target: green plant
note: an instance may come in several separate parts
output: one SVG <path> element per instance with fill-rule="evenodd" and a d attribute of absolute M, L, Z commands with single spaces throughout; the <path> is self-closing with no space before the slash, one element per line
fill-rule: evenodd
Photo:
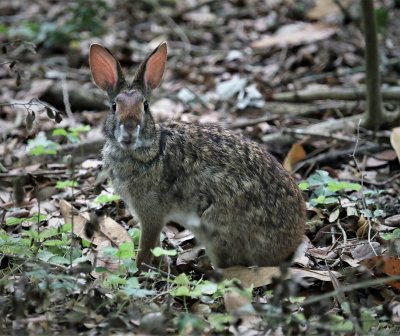
<path fill-rule="evenodd" d="M 91 127 L 88 125 L 82 125 L 78 127 L 65 129 L 66 128 L 57 128 L 53 130 L 52 135 L 55 136 L 62 136 L 66 137 L 69 141 L 73 143 L 77 143 L 80 142 L 80 134 L 83 133 L 90 131 Z"/>
<path fill-rule="evenodd" d="M 299 184 L 300 189 L 309 193 L 309 206 L 316 207 L 324 210 L 329 213 L 329 221 L 333 222 L 337 220 L 341 212 L 345 211 L 347 216 L 358 216 L 362 215 L 367 218 L 374 218 L 384 216 L 384 210 L 378 209 L 374 198 L 378 196 L 380 192 L 363 188 L 361 184 L 343 181 L 339 181 L 329 176 L 328 172 L 322 170 L 318 170 L 306 180 Z"/>
<path fill-rule="evenodd" d="M 28 140 L 28 142 L 27 151 L 32 155 L 36 156 L 43 155 L 56 154 L 60 146 L 55 142 L 51 140 L 47 139 L 47 138 L 44 132 L 40 132 L 34 139 Z"/>
<path fill-rule="evenodd" d="M 8 29 L 6 34 L 11 38 L 23 38 L 31 41 L 35 43 L 42 44 L 47 47 L 65 47 L 75 40 L 79 40 L 82 32 L 88 32 L 93 36 L 99 36 L 105 32 L 104 27 L 103 16 L 107 13 L 108 7 L 105 0 L 78 0 L 67 3 L 67 9 L 71 14 L 66 21 L 35 22 L 22 22 L 15 26 Z"/>

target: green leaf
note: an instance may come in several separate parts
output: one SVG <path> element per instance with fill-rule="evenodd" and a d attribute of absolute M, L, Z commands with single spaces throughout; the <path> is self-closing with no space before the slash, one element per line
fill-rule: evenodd
<path fill-rule="evenodd" d="M 333 197 L 320 196 L 317 198 L 311 199 L 310 202 L 313 205 L 329 205 L 338 204 L 339 202 L 337 198 Z"/>
<path fill-rule="evenodd" d="M 138 246 L 140 239 L 141 234 L 141 230 L 137 228 L 132 228 L 128 230 L 128 233 L 134 243 L 135 246 Z"/>
<path fill-rule="evenodd" d="M 385 34 L 387 30 L 387 28 L 389 24 L 389 13 L 387 9 L 380 7 L 382 8 L 376 8 L 375 11 L 375 15 L 378 32 L 382 34 Z"/>
<path fill-rule="evenodd" d="M 56 154 L 60 146 L 57 143 L 47 139 L 45 134 L 41 131 L 36 137 L 36 138 L 28 141 L 27 151 L 34 156 L 51 154 Z"/>
<path fill-rule="evenodd" d="M 300 189 L 300 190 L 304 191 L 309 189 L 310 185 L 308 182 L 302 182 L 298 185 Z"/>
<path fill-rule="evenodd" d="M 206 295 L 210 295 L 214 294 L 217 290 L 218 289 L 218 285 L 209 281 L 203 281 L 202 283 L 197 286 L 197 287 L 201 292 L 201 293 Z"/>
<path fill-rule="evenodd" d="M 131 259 L 134 255 L 134 247 L 133 242 L 125 242 L 121 244 L 120 245 L 118 249 L 117 256 L 120 259 Z"/>
<path fill-rule="evenodd" d="M 157 248 L 152 249 L 152 252 L 155 257 L 159 257 L 164 255 L 165 256 L 174 256 L 178 253 L 177 252 L 176 250 L 166 250 L 160 247 L 155 247 Z"/>
<path fill-rule="evenodd" d="M 178 285 L 188 285 L 190 284 L 190 280 L 186 274 L 185 273 L 181 273 L 173 280 L 173 284 L 174 283 Z"/>
<path fill-rule="evenodd" d="M 46 246 L 62 246 L 66 245 L 66 241 L 60 240 L 47 240 L 43 242 L 43 245 Z"/>
<path fill-rule="evenodd" d="M 67 180 L 63 181 L 57 181 L 55 188 L 58 189 L 64 189 L 70 187 L 77 187 L 78 185 L 79 184 L 75 181 Z"/>
<path fill-rule="evenodd" d="M 70 264 L 70 261 L 67 259 L 63 257 L 59 256 L 55 256 L 51 257 L 48 261 L 56 264 L 66 265 Z"/>
<path fill-rule="evenodd" d="M 360 184 L 354 183 L 350 183 L 341 181 L 337 181 L 333 180 L 335 181 L 329 181 L 327 184 L 327 189 L 331 191 L 335 192 L 343 190 L 348 191 L 360 191 L 362 187 Z"/>
<path fill-rule="evenodd" d="M 56 228 L 48 228 L 50 229 L 46 229 L 39 233 L 39 239 L 44 239 L 52 237 L 59 235 L 60 235 L 60 231 Z"/>
<path fill-rule="evenodd" d="M 332 178 L 330 177 L 328 172 L 321 170 L 317 170 L 315 173 L 310 176 L 307 180 L 309 184 L 311 187 L 316 186 L 326 185 L 328 182 L 332 180 Z"/>
<path fill-rule="evenodd" d="M 8 226 L 12 226 L 17 225 L 23 223 L 35 223 L 43 221 L 47 219 L 47 216 L 43 214 L 37 215 L 39 214 L 35 214 L 34 216 L 27 218 L 21 218 L 11 217 L 7 218 L 5 224 Z"/>
<path fill-rule="evenodd" d="M 64 128 L 57 128 L 53 130 L 52 133 L 53 136 L 63 136 L 67 137 L 68 133 Z"/>
<path fill-rule="evenodd" d="M 171 295 L 174 296 L 190 296 L 190 290 L 188 286 L 180 286 L 171 291 Z"/>
<path fill-rule="evenodd" d="M 208 316 L 208 320 L 211 325 L 216 331 L 221 332 L 225 329 L 225 325 L 234 321 L 234 317 L 232 315 L 226 314 L 212 314 Z"/>
<path fill-rule="evenodd" d="M 75 133 L 83 133 L 87 132 L 91 130 L 91 126 L 89 125 L 81 125 L 73 128 L 69 128 L 69 131 Z"/>
<path fill-rule="evenodd" d="M 381 217 L 385 214 L 383 210 L 382 209 L 378 209 L 374 211 L 373 214 L 374 217 Z"/>
<path fill-rule="evenodd" d="M 120 200 L 120 196 L 116 195 L 108 194 L 102 193 L 104 194 L 101 194 L 95 198 L 94 203 L 98 204 L 102 204 L 109 203 Z"/>
<path fill-rule="evenodd" d="M 381 235 L 384 240 L 389 240 L 400 239 L 400 228 L 398 228 L 391 232 L 386 233 L 382 233 Z"/>
<path fill-rule="evenodd" d="M 45 261 L 45 262 L 49 261 L 50 258 L 54 257 L 54 254 L 48 250 L 41 250 L 40 252 L 39 250 L 38 257 L 39 259 Z"/>
<path fill-rule="evenodd" d="M 128 260 L 123 260 L 122 262 L 127 272 L 134 273 L 136 273 L 138 270 L 136 261 L 131 259 L 126 259 Z"/>

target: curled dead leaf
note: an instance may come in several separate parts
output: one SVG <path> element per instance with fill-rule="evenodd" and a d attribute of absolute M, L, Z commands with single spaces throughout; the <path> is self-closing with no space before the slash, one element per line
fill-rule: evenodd
<path fill-rule="evenodd" d="M 397 128 L 393 128 L 391 133 L 390 140 L 391 144 L 397 155 L 397 157 L 399 160 L 400 163 L 400 127 L 395 127 Z"/>
<path fill-rule="evenodd" d="M 372 271 L 376 275 L 384 274 L 389 276 L 400 275 L 400 258 L 396 257 L 388 256 L 375 256 L 364 260 L 360 263 Z M 400 289 L 400 281 L 394 281 L 386 283 L 395 288 Z"/>
<path fill-rule="evenodd" d="M 284 160 L 283 166 L 287 171 L 292 172 L 295 165 L 306 157 L 306 153 L 303 147 L 300 143 L 294 143 L 291 148 Z"/>

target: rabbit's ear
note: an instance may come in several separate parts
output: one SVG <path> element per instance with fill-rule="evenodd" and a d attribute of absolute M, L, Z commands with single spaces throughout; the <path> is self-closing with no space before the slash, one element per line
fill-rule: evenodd
<path fill-rule="evenodd" d="M 94 81 L 98 87 L 105 91 L 109 93 L 115 91 L 119 82 L 123 81 L 122 72 L 121 68 L 118 62 L 109 50 L 98 44 L 92 44 L 90 48 L 89 58 L 89 62 L 91 71 Z"/>
<path fill-rule="evenodd" d="M 168 43 L 164 42 L 159 45 L 141 65 L 136 73 L 134 81 L 135 82 L 142 86 L 147 90 L 148 89 L 152 90 L 159 86 L 164 72 L 167 59 L 167 44 Z"/>

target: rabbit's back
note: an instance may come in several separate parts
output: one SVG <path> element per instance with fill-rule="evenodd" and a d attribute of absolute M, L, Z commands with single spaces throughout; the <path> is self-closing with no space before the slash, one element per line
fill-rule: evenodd
<path fill-rule="evenodd" d="M 158 124 L 159 143 L 158 152 L 147 162 L 138 161 L 110 143 L 106 144 L 104 151 L 105 165 L 113 166 L 111 174 L 115 188 L 132 210 L 138 214 L 140 220 L 146 222 L 162 220 L 163 224 L 173 219 L 192 231 L 206 247 L 207 252 L 215 265 L 221 267 L 237 265 L 251 266 L 275 265 L 289 257 L 300 242 L 304 229 L 305 216 L 304 203 L 300 192 L 292 179 L 279 163 L 256 143 L 236 135 L 231 131 L 211 126 L 200 126 L 174 122 Z"/>

